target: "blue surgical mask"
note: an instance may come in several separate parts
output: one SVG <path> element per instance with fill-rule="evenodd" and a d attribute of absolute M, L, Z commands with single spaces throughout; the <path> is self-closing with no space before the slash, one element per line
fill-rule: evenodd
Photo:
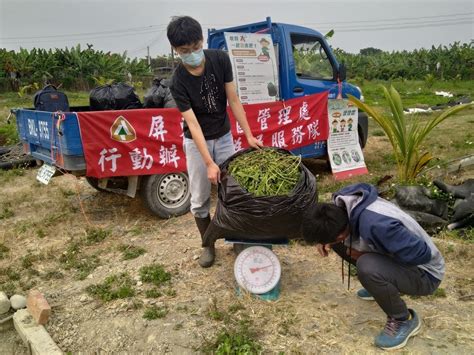
<path fill-rule="evenodd" d="M 180 57 L 183 62 L 184 63 L 190 66 L 195 67 L 199 66 L 202 62 L 204 57 L 204 53 L 202 47 L 200 50 L 187 54 L 180 54 Z"/>

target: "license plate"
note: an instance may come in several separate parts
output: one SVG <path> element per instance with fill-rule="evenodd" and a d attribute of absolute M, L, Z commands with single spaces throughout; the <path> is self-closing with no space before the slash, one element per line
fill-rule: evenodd
<path fill-rule="evenodd" d="M 43 164 L 40 168 L 37 174 L 36 179 L 40 182 L 46 185 L 47 185 L 53 176 L 56 170 L 53 166 L 47 164 Z"/>

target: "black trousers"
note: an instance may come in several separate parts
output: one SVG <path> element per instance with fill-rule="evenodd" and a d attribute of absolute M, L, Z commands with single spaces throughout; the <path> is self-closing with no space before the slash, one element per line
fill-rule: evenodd
<path fill-rule="evenodd" d="M 404 265 L 395 261 L 391 258 L 382 254 L 372 253 L 363 254 L 356 261 L 348 257 L 345 252 L 346 248 L 342 244 L 332 247 L 339 255 L 356 266 L 359 280 L 363 286 L 374 298 L 377 303 L 388 316 L 394 318 L 400 318 L 408 316 L 408 309 L 400 294 L 423 296 L 432 294 L 438 288 L 440 281 L 436 281 L 429 277 L 425 271 L 415 266 Z"/>

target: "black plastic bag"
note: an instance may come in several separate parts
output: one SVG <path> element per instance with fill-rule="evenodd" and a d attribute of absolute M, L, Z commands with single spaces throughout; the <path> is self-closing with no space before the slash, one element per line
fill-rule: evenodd
<path fill-rule="evenodd" d="M 299 238 L 303 212 L 310 206 L 317 203 L 317 191 L 316 180 L 313 174 L 301 163 L 300 168 L 301 175 L 297 184 L 290 195 L 256 197 L 243 189 L 227 171 L 229 162 L 252 149 L 246 149 L 235 154 L 220 165 L 221 173 L 221 182 L 218 187 L 218 200 L 215 214 L 212 222 L 218 227 L 226 231 L 224 237 L 231 237 L 246 240 L 263 240 L 283 238 Z M 284 149 L 276 149 L 287 154 L 292 154 Z"/>
<path fill-rule="evenodd" d="M 116 84 L 100 86 L 93 89 L 90 93 L 90 111 L 116 110 L 137 109 L 142 107 L 142 105 L 132 86 L 124 83 L 116 83 Z"/>
<path fill-rule="evenodd" d="M 177 107 L 175 102 L 171 94 L 169 87 L 169 81 L 165 79 L 154 78 L 152 86 L 144 96 L 144 108 L 172 108 Z"/>

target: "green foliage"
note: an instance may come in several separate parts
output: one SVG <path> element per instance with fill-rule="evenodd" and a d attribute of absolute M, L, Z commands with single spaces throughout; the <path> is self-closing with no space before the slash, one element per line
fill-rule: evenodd
<path fill-rule="evenodd" d="M 94 76 L 93 79 L 96 85 L 99 86 L 111 85 L 112 84 L 115 82 L 115 79 L 108 79 L 106 78 L 101 76 L 97 77 Z"/>
<path fill-rule="evenodd" d="M 411 116 L 409 120 L 406 119 L 401 99 L 399 94 L 392 85 L 389 89 L 382 86 L 385 97 L 389 105 L 390 110 L 390 114 L 381 113 L 372 107 L 349 95 L 350 100 L 360 109 L 364 111 L 377 122 L 384 131 L 388 138 L 392 146 L 398 170 L 398 178 L 400 183 L 407 183 L 412 182 L 422 171 L 433 157 L 428 151 L 422 152 L 423 144 L 426 138 L 435 127 L 449 117 L 469 107 L 473 107 L 473 104 L 461 105 L 449 108 L 424 123 L 416 116 Z"/>
<path fill-rule="evenodd" d="M 2 207 L 2 210 L 0 210 L 0 220 L 5 219 L 7 219 L 14 216 L 14 212 L 10 207 L 9 205 L 6 205 Z"/>
<path fill-rule="evenodd" d="M 432 296 L 436 298 L 445 298 L 447 297 L 446 290 L 443 288 L 437 288 L 434 292 Z"/>
<path fill-rule="evenodd" d="M 171 274 L 164 269 L 162 265 L 158 264 L 154 264 L 150 265 L 141 267 L 139 271 L 140 277 L 142 281 L 147 283 L 151 283 L 157 286 L 160 286 L 170 280 L 171 280 Z"/>
<path fill-rule="evenodd" d="M 150 307 L 147 307 L 144 312 L 143 317 L 144 319 L 151 320 L 162 318 L 163 318 L 167 315 L 168 311 L 169 310 L 165 307 L 159 307 L 154 306 Z"/>
<path fill-rule="evenodd" d="M 228 169 L 229 174 L 237 181 L 242 188 L 257 197 L 266 196 L 287 195 L 291 193 L 295 187 L 301 174 L 300 169 L 301 157 L 281 153 L 274 149 L 261 149 L 251 151 L 241 155 L 230 162 Z"/>
<path fill-rule="evenodd" d="M 60 256 L 59 260 L 64 266 L 65 270 L 74 269 L 77 271 L 77 277 L 80 281 L 84 279 L 101 263 L 97 255 L 84 255 L 81 250 L 81 243 L 76 241 L 69 242 L 69 244 L 65 252 Z"/>
<path fill-rule="evenodd" d="M 205 353 L 209 353 L 219 355 L 226 355 L 237 354 L 241 355 L 246 354 L 261 354 L 262 348 L 256 339 L 256 336 L 252 329 L 247 322 L 243 321 L 236 327 L 224 327 L 217 335 L 213 342 L 209 342 L 202 347 L 202 351 Z"/>
<path fill-rule="evenodd" d="M 0 74 L 8 84 L 10 90 L 18 91 L 21 96 L 27 91 L 31 90 L 37 86 L 42 86 L 47 83 L 52 83 L 65 89 L 88 90 L 95 84 L 94 78 L 105 78 L 116 81 L 125 81 L 129 80 L 129 74 L 133 77 L 141 77 L 152 76 L 152 73 L 145 59 L 130 59 L 125 54 L 120 54 L 95 50 L 89 44 L 85 49 L 79 45 L 70 48 L 49 50 L 38 48 L 34 48 L 30 50 L 22 49 L 18 51 L 9 51 L 5 49 L 0 49 Z M 7 85 L 3 85 L 3 90 L 7 90 Z"/>
<path fill-rule="evenodd" d="M 447 46 L 434 46 L 430 49 L 420 49 L 412 51 L 399 51 L 387 52 L 372 48 L 362 49 L 360 54 L 354 54 L 348 53 L 338 48 L 334 50 L 339 62 L 344 62 L 346 66 L 348 75 L 352 78 L 361 77 L 367 80 L 393 80 L 401 77 L 405 79 L 416 80 L 423 80 L 427 74 L 431 74 L 434 78 L 442 80 L 450 79 L 465 80 L 471 80 L 474 76 L 474 43 L 465 43 L 455 42 Z"/>
<path fill-rule="evenodd" d="M 0 145 L 12 145 L 16 144 L 19 140 L 18 134 L 17 132 L 16 125 L 12 123 L 13 124 L 9 124 L 1 125 L 0 128 Z"/>
<path fill-rule="evenodd" d="M 122 245 L 118 247 L 120 248 L 119 249 L 122 253 L 122 258 L 123 260 L 127 260 L 134 259 L 145 253 L 146 253 L 146 249 L 139 247 L 131 245 Z"/>
<path fill-rule="evenodd" d="M 2 243 L 0 243 L 0 260 L 5 258 L 9 252 L 10 249 Z"/>
<path fill-rule="evenodd" d="M 158 298 L 162 296 L 162 294 L 158 289 L 154 288 L 145 291 L 145 296 L 148 298 Z"/>
<path fill-rule="evenodd" d="M 86 243 L 89 244 L 94 244 L 102 242 L 104 240 L 111 235 L 111 231 L 99 228 L 88 228 L 86 231 Z"/>
<path fill-rule="evenodd" d="M 24 94 L 30 93 L 30 94 L 39 89 L 39 87 L 38 83 L 35 82 L 35 83 L 27 85 L 25 85 L 19 88 L 18 94 L 20 98 L 22 98 L 26 95 Z"/>
<path fill-rule="evenodd" d="M 106 278 L 102 284 L 91 285 L 86 288 L 86 290 L 89 294 L 98 298 L 105 302 L 107 302 L 115 299 L 131 297 L 134 296 L 135 292 L 132 286 L 132 281 L 130 277 L 127 273 L 122 273 L 117 275 L 113 275 Z"/>
<path fill-rule="evenodd" d="M 435 77 L 434 75 L 430 73 L 431 74 L 426 74 L 424 78 L 425 84 L 427 88 L 432 88 L 435 81 Z"/>

